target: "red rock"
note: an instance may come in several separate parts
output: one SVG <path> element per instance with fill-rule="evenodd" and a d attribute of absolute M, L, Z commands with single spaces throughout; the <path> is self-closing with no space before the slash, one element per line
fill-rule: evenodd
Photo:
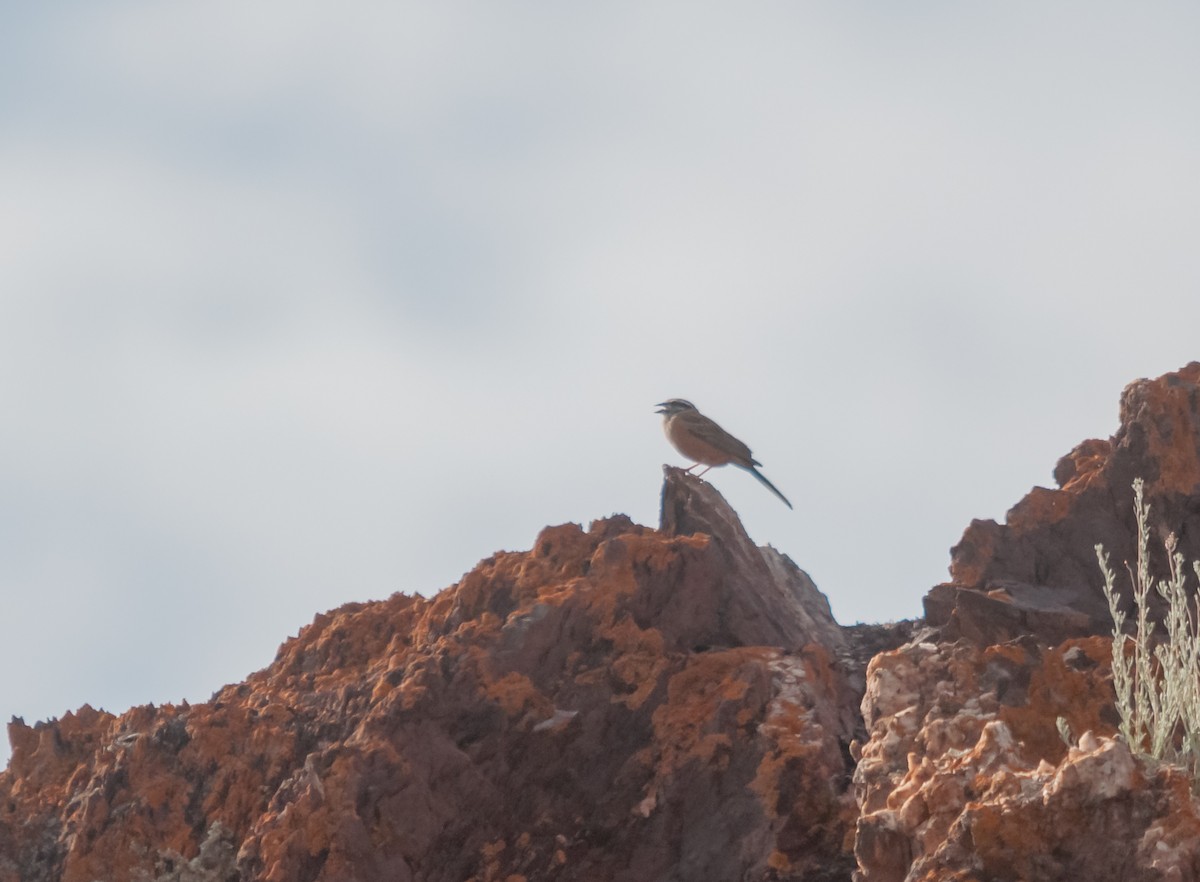
<path fill-rule="evenodd" d="M 863 711 L 870 738 L 854 749 L 860 760 L 853 776 L 860 810 L 855 846 L 859 882 L 932 882 L 936 880 L 1200 880 L 1200 820 L 1186 771 L 1138 759 L 1114 736 L 1118 719 L 1111 685 L 1109 617 L 1093 546 L 1101 541 L 1117 561 L 1135 557 L 1131 481 L 1143 476 L 1153 524 L 1180 535 L 1180 550 L 1188 560 L 1200 557 L 1200 363 L 1161 378 L 1129 385 L 1122 398 L 1121 427 L 1110 441 L 1086 440 L 1057 464 L 1058 490 L 1035 488 L 1009 512 L 1006 524 L 975 520 L 952 552 L 951 583 L 935 587 L 925 598 L 928 629 L 909 645 L 879 654 L 869 665 Z M 1077 740 L 1067 747 L 1055 722 L 1063 717 Z"/>
<path fill-rule="evenodd" d="M 774 549 L 756 549 L 717 491 L 692 477 L 668 469 L 662 531 L 638 526 L 621 516 L 595 522 L 587 532 L 572 524 L 544 529 L 530 552 L 497 554 L 432 599 L 400 596 L 325 613 L 282 647 L 271 666 L 191 707 L 135 708 L 120 717 L 88 710 L 31 728 L 12 723 L 13 760 L 0 779 L 0 870 L 25 880 L 162 879 L 356 880 L 749 879 L 847 878 L 854 816 L 845 746 L 859 726 L 853 648 L 884 633 L 846 638 L 808 577 Z"/>
<path fill-rule="evenodd" d="M 937 882 L 948 879 L 1194 880 L 1200 877 L 1200 820 L 1185 771 L 1166 766 L 1148 767 L 1112 736 L 1115 722 L 1108 685 L 1108 639 L 1095 637 L 1044 650 L 1033 640 L 987 648 L 912 643 L 872 661 L 864 710 L 871 735 L 854 776 L 862 813 L 857 829 L 856 852 L 861 882 Z M 1067 748 L 1054 722 L 1062 714 L 1078 737 L 1077 745 Z"/>
<path fill-rule="evenodd" d="M 1005 525 L 975 519 L 952 550 L 951 582 L 934 587 L 925 598 L 926 620 L 947 639 L 966 638 L 982 646 L 1036 633 L 1048 646 L 1074 636 L 1108 632 L 1111 628 L 1094 551 L 1095 543 L 1103 543 L 1115 564 L 1135 558 L 1132 481 L 1143 477 L 1156 533 L 1176 532 L 1180 551 L 1188 561 L 1200 558 L 1200 362 L 1195 362 L 1155 380 L 1139 380 L 1127 386 L 1120 400 L 1120 428 L 1110 440 L 1086 440 L 1061 459 L 1053 472 L 1059 489 L 1035 488 L 1008 512 Z M 1157 570 L 1164 576 L 1165 559 L 1159 559 Z"/>

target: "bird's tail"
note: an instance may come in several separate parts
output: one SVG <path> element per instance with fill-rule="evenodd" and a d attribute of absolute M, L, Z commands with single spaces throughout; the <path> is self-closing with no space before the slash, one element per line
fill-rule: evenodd
<path fill-rule="evenodd" d="M 788 506 L 789 510 L 793 508 L 792 505 L 784 495 L 764 476 L 753 466 L 743 466 L 747 470 L 769 490 Z"/>

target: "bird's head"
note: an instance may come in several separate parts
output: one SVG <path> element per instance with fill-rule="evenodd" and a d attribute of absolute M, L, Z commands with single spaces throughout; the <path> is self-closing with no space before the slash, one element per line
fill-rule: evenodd
<path fill-rule="evenodd" d="M 656 413 L 661 414 L 669 418 L 685 411 L 697 411 L 696 407 L 690 402 L 685 399 L 674 398 L 658 404 Z"/>

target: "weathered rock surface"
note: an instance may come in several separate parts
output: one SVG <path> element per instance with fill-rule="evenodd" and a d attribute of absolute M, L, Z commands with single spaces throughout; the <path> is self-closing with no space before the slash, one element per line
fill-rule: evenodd
<path fill-rule="evenodd" d="M 952 551 L 951 582 L 933 588 L 925 599 L 926 620 L 947 639 L 966 638 L 982 646 L 1036 633 L 1048 645 L 1076 636 L 1105 633 L 1111 628 L 1093 545 L 1103 543 L 1115 564 L 1135 558 L 1135 543 L 1131 483 L 1141 476 L 1160 540 L 1173 530 L 1179 538 L 1179 551 L 1188 560 L 1200 559 L 1200 362 L 1195 362 L 1155 380 L 1139 380 L 1126 387 L 1120 401 L 1120 427 L 1112 439 L 1084 441 L 1059 461 L 1053 472 L 1059 489 L 1035 488 L 1008 512 L 1005 524 L 975 519 Z"/>
<path fill-rule="evenodd" d="M 1036 488 L 1010 511 L 1005 525 L 975 520 L 952 552 L 951 583 L 934 588 L 925 599 L 928 628 L 902 648 L 881 652 L 869 665 L 863 711 L 869 739 L 852 747 L 858 763 L 853 777 L 860 810 L 855 846 L 859 882 L 933 882 L 943 880 L 1200 881 L 1200 812 L 1188 776 L 1180 769 L 1145 762 L 1114 738 L 1118 720 L 1111 683 L 1111 625 L 1093 546 L 1102 541 L 1117 564 L 1136 555 L 1131 483 L 1143 476 L 1153 522 L 1165 532 L 1175 530 L 1187 559 L 1200 558 L 1200 363 L 1179 372 L 1131 384 L 1122 396 L 1120 429 L 1110 441 L 1086 441 L 1060 461 L 1055 471 L 1060 490 Z M 1068 725 L 1070 748 L 1057 728 L 1059 717 Z"/>
<path fill-rule="evenodd" d="M 941 882 L 945 880 L 1194 880 L 1200 877 L 1200 816 L 1185 773 L 1169 767 L 1150 768 L 1111 736 L 1115 723 L 1110 702 L 1095 699 L 1107 691 L 1109 640 L 1093 637 L 1044 650 L 1032 639 L 982 649 L 963 642 L 956 645 L 912 644 L 881 656 L 873 662 L 864 709 L 871 735 L 854 775 L 861 808 L 856 847 L 861 882 Z M 1054 723 L 1060 714 L 1081 738 L 1068 749 Z"/>
<path fill-rule="evenodd" d="M 662 531 L 641 527 L 620 516 L 595 522 L 587 532 L 572 524 L 545 529 L 530 552 L 496 554 L 432 600 L 398 595 L 380 603 L 350 604 L 321 617 L 282 647 L 272 665 L 196 706 L 135 708 L 120 717 L 86 708 L 52 723 L 9 725 L 14 756 L 0 783 L 0 881 L 124 879 L 398 880 L 685 879 L 846 879 L 850 873 L 854 808 L 847 745 L 862 730 L 858 708 L 865 664 L 806 575 L 774 549 L 756 549 L 715 489 L 677 470 L 667 470 Z"/>

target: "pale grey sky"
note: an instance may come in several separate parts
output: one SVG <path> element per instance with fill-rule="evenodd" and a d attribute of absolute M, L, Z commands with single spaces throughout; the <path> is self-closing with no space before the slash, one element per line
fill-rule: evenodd
<path fill-rule="evenodd" d="M 196 700 L 270 662 L 277 645 L 324 609 L 403 591 L 433 594 L 495 550 L 530 548 L 541 526 L 623 513 L 656 524 L 662 462 L 682 463 L 663 438 L 654 403 L 686 396 L 749 444 L 795 512 L 736 469 L 709 473 L 759 542 L 774 544 L 810 572 L 844 623 L 918 616 L 923 592 L 945 578 L 949 549 L 972 517 L 1000 517 L 1079 440 L 1113 433 L 1122 385 L 1200 359 L 1200 58 L 1195 51 L 1200 15 L 1194 4 L 1018 3 L 595 4 L 185 3 L 104 2 L 29 6 L 0 21 L 0 590 L 0 717 L 48 718 L 87 702 L 118 713 L 134 703 Z"/>

